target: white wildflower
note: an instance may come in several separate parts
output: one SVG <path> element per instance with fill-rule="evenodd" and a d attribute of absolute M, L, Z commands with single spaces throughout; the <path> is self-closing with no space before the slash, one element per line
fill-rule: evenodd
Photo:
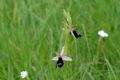
<path fill-rule="evenodd" d="M 98 34 L 99 36 L 105 38 L 103 37 L 108 37 L 109 36 L 108 33 L 104 32 L 106 31 L 101 30 L 97 32 L 99 33 Z"/>
<path fill-rule="evenodd" d="M 22 71 L 20 74 L 21 78 L 26 78 L 28 74 L 28 72 L 26 71 Z"/>

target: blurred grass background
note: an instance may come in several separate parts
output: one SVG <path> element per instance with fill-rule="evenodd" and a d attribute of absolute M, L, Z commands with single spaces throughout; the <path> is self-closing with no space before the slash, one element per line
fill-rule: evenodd
<path fill-rule="evenodd" d="M 119 80 L 120 76 L 120 39 L 119 34 L 120 36 L 120 1 L 118 0 L 0 0 L 0 80 L 22 80 L 20 77 L 20 72 L 23 70 L 29 71 L 28 72 L 30 80 Z M 69 63 L 70 62 L 65 62 L 64 68 L 56 69 L 55 66 L 55 62 L 50 59 L 55 56 L 55 51 L 59 52 L 63 45 L 62 40 L 63 36 L 64 38 L 62 29 L 64 26 L 63 24 L 65 20 L 64 18 L 63 11 L 65 9 L 71 13 L 72 20 L 74 25 L 77 25 L 77 31 L 82 34 L 82 38 L 76 40 L 71 37 L 72 40 L 71 45 L 70 53 L 67 54 L 72 57 L 73 61 Z M 99 58 L 98 51 L 98 41 L 99 37 L 96 33 L 101 29 L 102 29 L 109 33 L 109 37 L 104 40 L 103 48 L 103 52 L 104 56 L 102 56 L 105 62 L 101 65 L 96 65 L 96 60 L 97 62 Z"/>

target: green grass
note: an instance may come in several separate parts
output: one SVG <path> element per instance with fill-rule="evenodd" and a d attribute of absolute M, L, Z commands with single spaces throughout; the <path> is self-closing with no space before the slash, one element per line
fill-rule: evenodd
<path fill-rule="evenodd" d="M 27 70 L 29 75 L 29 80 L 119 80 L 120 78 L 120 36 L 120 7 L 120 0 L 0 0 L 0 80 L 22 80 L 20 77 L 20 72 L 23 70 Z M 82 37 L 79 39 L 74 39 L 71 35 L 71 46 L 68 47 L 72 48 L 68 51 L 71 53 L 66 53 L 74 60 L 71 62 L 65 62 L 64 67 L 60 68 L 55 67 L 56 62 L 50 60 L 55 56 L 55 52 L 59 52 L 64 44 L 63 41 L 64 35 L 63 37 L 63 32 L 62 28 L 64 27 L 65 19 L 63 14 L 63 10 L 69 11 L 71 15 L 72 19 L 74 25 L 77 25 L 77 31 L 81 33 Z M 98 41 L 99 37 L 97 34 L 97 32 L 102 29 L 109 33 L 109 37 L 104 39 L 103 45 L 103 52 L 98 51 Z M 105 62 L 102 64 L 96 64 L 100 57 L 99 54 L 103 54 L 102 58 Z"/>

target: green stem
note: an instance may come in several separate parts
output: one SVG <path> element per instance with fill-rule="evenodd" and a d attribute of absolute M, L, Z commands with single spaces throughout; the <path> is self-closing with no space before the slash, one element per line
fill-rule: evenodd
<path fill-rule="evenodd" d="M 65 53 L 70 53 L 71 40 L 70 39 L 70 34 L 68 30 L 68 26 L 72 25 L 72 20 L 69 12 L 66 12 L 64 9 L 65 22 L 64 28 L 65 27 L 64 33 L 65 41 L 65 46 L 64 44 L 65 48 Z"/>
<path fill-rule="evenodd" d="M 103 53 L 103 38 L 101 37 L 99 37 L 98 44 L 98 53 L 101 54 Z"/>
<path fill-rule="evenodd" d="M 98 63 L 102 64 L 103 60 L 103 56 L 104 58 L 103 53 L 103 38 L 101 37 L 99 37 L 98 44 L 98 49 L 99 61 Z"/>

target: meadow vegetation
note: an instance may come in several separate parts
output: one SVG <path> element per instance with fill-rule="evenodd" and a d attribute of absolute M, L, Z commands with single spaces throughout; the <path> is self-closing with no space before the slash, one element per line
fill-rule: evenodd
<path fill-rule="evenodd" d="M 0 0 L 0 80 L 23 80 L 20 76 L 20 72 L 24 70 L 28 71 L 28 76 L 27 80 L 120 80 L 120 36 L 120 0 Z M 72 62 L 66 62 L 62 68 L 55 68 L 56 62 L 52 61 L 52 57 L 54 57 L 56 52 L 60 52 L 63 45 L 64 45 L 63 41 L 65 37 L 63 29 L 64 28 L 65 18 L 64 13 L 63 15 L 64 9 L 71 14 L 72 24 L 76 26 L 77 31 L 82 35 L 82 37 L 74 40 L 73 36 L 69 36 L 70 40 L 70 43 L 68 51 L 67 55 L 72 58 Z M 102 43 L 99 44 L 99 38 L 98 31 L 103 30 L 109 34 L 109 37 L 103 39 Z"/>

